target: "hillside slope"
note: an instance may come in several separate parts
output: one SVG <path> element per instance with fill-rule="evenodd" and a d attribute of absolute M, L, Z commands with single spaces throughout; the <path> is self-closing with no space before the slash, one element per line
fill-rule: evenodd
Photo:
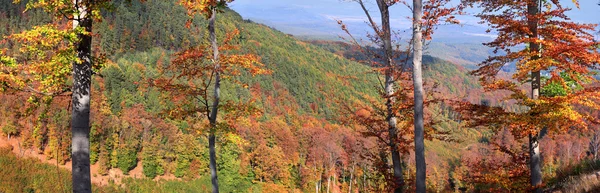
<path fill-rule="evenodd" d="M 429 55 L 423 55 L 424 75 L 425 80 L 429 83 L 438 83 L 440 91 L 453 99 L 467 99 L 467 97 L 474 101 L 482 99 L 482 90 L 476 77 L 469 75 L 469 69 L 460 64 L 458 64 L 444 60 L 440 58 Z M 353 46 L 344 42 L 334 41 L 311 41 L 311 43 L 337 55 L 339 55 L 354 61 L 365 62 L 365 60 L 369 58 L 362 53 Z M 366 49 L 377 50 L 376 48 L 369 47 Z M 427 49 L 434 49 L 433 44 Z M 404 54 L 400 54 L 401 58 L 406 56 Z M 402 59 L 398 58 L 398 63 L 400 63 Z M 410 61 L 407 65 L 411 66 Z"/>
<path fill-rule="evenodd" d="M 334 102 L 327 95 L 332 93 L 340 97 L 359 97 L 364 93 L 371 95 L 376 93 L 371 89 L 375 84 L 375 76 L 368 74 L 369 69 L 361 64 L 346 59 L 300 41 L 277 30 L 243 19 L 240 15 L 232 11 L 228 11 L 220 15 L 218 26 L 218 32 L 222 38 L 224 31 L 231 31 L 235 28 L 242 30 L 238 40 L 244 52 L 254 53 L 260 56 L 267 68 L 273 71 L 272 75 L 252 77 L 246 76 L 240 77 L 252 87 L 259 88 L 263 91 L 263 98 L 267 95 L 283 95 L 282 91 L 288 92 L 299 106 L 299 112 L 321 114 L 327 117 L 332 117 L 335 113 L 330 105 Z M 96 30 L 101 34 L 102 40 L 97 43 L 119 63 L 140 63 L 147 66 L 154 66 L 152 61 L 136 60 L 135 52 L 156 52 L 156 47 L 160 47 L 167 52 L 162 59 L 168 63 L 171 52 L 201 43 L 206 33 L 203 27 L 207 22 L 202 18 L 195 18 L 194 23 L 201 31 L 197 32 L 185 28 L 185 23 L 188 19 L 182 11 L 166 2 L 151 0 L 144 4 L 132 3 L 132 5 L 122 4 L 118 6 L 114 14 L 108 14 L 106 22 L 102 23 Z M 161 15 L 146 12 L 142 10 L 173 10 L 173 16 L 167 20 Z M 248 97 L 248 92 L 238 88 L 229 88 L 243 93 L 236 93 Z M 169 29 L 169 34 L 164 36 L 164 28 Z M 231 92 L 224 91 L 225 97 L 239 97 L 226 95 Z M 150 44 L 142 42 L 152 40 Z"/>
<path fill-rule="evenodd" d="M 370 68 L 343 54 L 336 54 L 323 45 L 316 45 L 302 41 L 266 26 L 242 19 L 239 14 L 229 10 L 218 16 L 218 36 L 221 40 L 225 32 L 239 29 L 242 33 L 236 40 L 242 47 L 242 52 L 258 54 L 273 74 L 253 77 L 246 74 L 233 78 L 249 84 L 248 90 L 237 84 L 225 83 L 222 91 L 225 100 L 244 101 L 254 98 L 263 115 L 242 117 L 232 128 L 224 128 L 219 134 L 217 147 L 220 185 L 223 191 L 284 188 L 288 190 L 314 190 L 314 185 L 337 177 L 339 189 L 347 188 L 352 175 L 364 175 L 359 183 L 368 184 L 362 191 L 385 192 L 385 186 L 375 186 L 384 183 L 387 170 L 377 170 L 380 166 L 373 156 L 378 154 L 377 139 L 362 136 L 357 127 L 337 124 L 337 120 L 347 112 L 340 111 L 339 104 L 368 95 L 378 97 L 376 76 Z M 95 26 L 96 37 L 94 46 L 105 53 L 110 60 L 93 82 L 92 105 L 91 160 L 101 168 L 97 175 L 104 175 L 113 168 L 127 173 L 141 162 L 144 175 L 150 178 L 163 175 L 172 175 L 187 181 L 166 185 L 164 192 L 181 192 L 208 187 L 207 166 L 206 132 L 201 119 L 193 116 L 183 120 L 174 120 L 163 113 L 172 97 L 144 84 L 148 79 L 160 76 L 156 68 L 157 64 L 169 65 L 173 53 L 205 42 L 206 20 L 200 17 L 194 18 L 192 28 L 184 28 L 188 18 L 183 9 L 170 1 L 147 0 L 143 3 L 136 1 L 116 1 L 113 13 L 104 13 L 104 21 Z M 68 135 L 68 112 L 64 110 L 67 105 L 66 100 L 57 100 L 49 109 L 47 127 L 39 127 L 29 122 L 39 114 L 20 117 L 12 122 L 2 122 L 0 126 L 13 125 L 20 128 L 19 134 L 25 145 L 52 159 L 69 159 L 68 146 L 70 138 L 63 139 L 63 135 Z M 437 58 L 426 57 L 424 62 L 427 67 L 426 77 L 439 83 L 446 93 L 452 94 L 457 98 L 471 97 L 478 101 L 480 96 L 469 91 L 479 89 L 473 78 L 466 76 L 465 69 Z M 460 144 L 436 141 L 428 144 L 429 166 L 449 171 L 448 162 L 456 158 Z M 449 121 L 439 127 L 457 129 L 455 133 L 468 144 L 479 138 L 479 133 L 459 127 L 457 123 Z M 158 185 L 149 180 L 138 182 L 125 182 L 140 185 L 138 191 L 149 190 Z M 7 115 L 19 107 L 18 103 L 0 104 L 0 112 Z M 441 173 L 435 178 L 438 189 L 447 187 L 447 176 Z M 22 101 L 24 96 L 1 95 L 0 99 L 7 101 Z M 7 21 L 20 21 L 24 16 L 11 15 Z M 189 187 L 180 186 L 189 181 Z M 338 46 L 333 43 L 326 43 L 330 46 Z M 169 13 L 168 17 L 160 13 Z"/>

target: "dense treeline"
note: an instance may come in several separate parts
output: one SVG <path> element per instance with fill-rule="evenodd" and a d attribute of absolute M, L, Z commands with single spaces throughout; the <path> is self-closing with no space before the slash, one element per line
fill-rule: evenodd
<path fill-rule="evenodd" d="M 371 115 L 360 110 L 345 108 L 371 99 L 379 94 L 374 89 L 379 83 L 369 67 L 358 62 L 365 59 L 348 45 L 329 42 L 303 42 L 263 25 L 244 20 L 235 12 L 228 10 L 218 16 L 217 35 L 222 40 L 228 31 L 241 30 L 234 42 L 242 48 L 234 52 L 257 54 L 272 74 L 259 76 L 243 73 L 222 84 L 224 105 L 220 121 L 227 123 L 219 131 L 217 164 L 221 191 L 280 192 L 320 192 L 389 192 L 393 183 L 389 150 L 361 124 L 346 120 L 352 116 L 364 117 Z M 122 181 L 125 187 L 110 185 L 99 191 L 145 192 L 149 191 L 172 192 L 208 191 L 210 187 L 209 162 L 207 119 L 199 116 L 177 117 L 169 113 L 178 99 L 153 85 L 152 80 L 168 77 L 159 67 L 171 65 L 176 53 L 199 44 L 206 44 L 207 20 L 200 16 L 193 18 L 192 25 L 199 28 L 185 28 L 188 20 L 185 9 L 171 1 L 148 0 L 141 1 L 113 1 L 113 6 L 102 12 L 103 21 L 94 27 L 94 46 L 108 59 L 94 77 L 92 88 L 90 146 L 90 161 L 99 167 L 98 175 L 108 175 L 111 170 L 119 169 L 125 174 L 140 166 L 146 179 L 129 179 Z M 453 110 L 448 102 L 427 107 L 426 112 L 436 123 L 433 127 L 450 135 L 427 141 L 427 189 L 432 191 L 475 190 L 507 190 L 526 185 L 528 172 L 516 164 L 525 164 L 525 158 L 510 156 L 526 151 L 519 139 L 514 139 L 508 131 L 492 133 L 488 128 L 469 129 L 461 121 L 461 114 Z M 7 138 L 18 136 L 24 146 L 63 164 L 70 161 L 69 97 L 61 95 L 48 102 L 31 100 L 28 95 L 17 93 L 0 94 L 0 111 L 2 132 Z M 436 91 L 450 99 L 517 109 L 513 104 L 496 102 L 505 93 L 487 94 L 463 68 L 437 58 L 425 56 L 423 60 L 426 81 L 439 84 Z M 580 161 L 586 159 L 587 135 L 575 132 L 541 140 L 544 156 L 544 176 L 551 177 L 564 175 Z M 16 5 L 0 1 L 0 24 L 1 36 L 21 31 L 50 21 L 45 13 L 36 9 L 24 12 L 25 2 Z M 413 190 L 415 176 L 414 157 L 408 150 L 402 159 L 407 190 Z M 13 181 L 9 186 L 24 190 L 45 191 L 47 187 L 22 187 L 28 180 Z M 0 167 L 18 163 L 13 157 L 0 157 Z M 174 176 L 185 181 L 150 181 L 161 176 Z M 26 174 L 17 173 L 20 179 L 31 174 L 33 179 L 41 179 L 28 170 Z M 2 41 L 4 47 L 14 49 L 13 42 Z M 244 104 L 247 109 L 237 109 L 235 104 Z"/>
<path fill-rule="evenodd" d="M 223 132 L 224 138 L 218 141 L 218 162 L 223 191 L 251 188 L 262 182 L 290 189 L 329 189 L 349 188 L 350 180 L 354 182 L 353 188 L 367 190 L 386 189 L 381 185 L 387 170 L 378 171 L 377 166 L 367 160 L 378 158 L 377 148 L 373 148 L 373 139 L 363 138 L 359 128 L 335 124 L 340 101 L 349 101 L 368 95 L 373 95 L 374 76 L 368 73 L 368 68 L 360 64 L 332 54 L 310 44 L 301 42 L 265 26 L 242 20 L 240 16 L 230 10 L 223 14 L 218 25 L 220 36 L 224 36 L 223 32 L 237 28 L 242 31 L 236 42 L 242 46 L 241 52 L 259 53 L 268 69 L 273 71 L 273 75 L 252 77 L 246 73 L 236 79 L 245 81 L 246 85 L 226 83 L 224 89 L 232 91 L 225 95 L 225 99 L 234 102 L 247 102 L 250 98 L 260 114 L 243 118 L 238 125 Z M 151 178 L 161 175 L 169 175 L 189 179 L 203 176 L 207 171 L 208 159 L 202 119 L 172 119 L 164 113 L 172 104 L 171 98 L 149 84 L 149 80 L 160 77 L 157 66 L 170 63 L 174 52 L 191 45 L 201 43 L 206 35 L 205 31 L 193 32 L 185 27 L 186 19 L 183 9 L 172 2 L 144 2 L 116 2 L 112 12 L 106 12 L 104 21 L 94 28 L 100 38 L 96 38 L 94 44 L 110 58 L 93 82 L 92 115 L 90 163 L 99 165 L 99 175 L 106 175 L 111 168 L 118 168 L 126 174 L 141 163 L 144 175 Z M 68 113 L 61 109 L 68 105 L 68 97 L 57 97 L 44 109 L 28 112 L 26 107 L 19 105 L 18 101 L 26 100 L 26 95 L 3 95 L 3 100 L 14 101 L 3 105 L 4 113 L 15 118 L 3 124 L 4 128 L 19 128 L 17 133 L 24 142 L 24 147 L 32 147 L 52 158 L 59 154 L 62 163 L 69 160 L 69 133 L 65 129 L 68 124 Z M 145 10 L 172 10 L 182 16 L 167 18 Z M 193 25 L 204 26 L 206 22 L 203 18 L 196 18 Z M 16 16 L 7 16 L 9 21 L 20 18 Z M 36 118 L 43 112 L 49 117 Z M 317 119 L 312 116 L 320 116 L 325 118 Z M 22 6 L 12 8 L 22 10 Z"/>

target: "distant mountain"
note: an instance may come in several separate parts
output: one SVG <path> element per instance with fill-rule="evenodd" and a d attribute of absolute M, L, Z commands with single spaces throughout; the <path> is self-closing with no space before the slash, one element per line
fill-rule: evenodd
<path fill-rule="evenodd" d="M 258 0 L 255 2 L 240 2 L 234 3 L 231 8 L 247 19 L 273 27 L 283 32 L 298 36 L 311 36 L 324 37 L 327 39 L 341 35 L 345 35 L 338 24 L 337 20 L 343 21 L 353 35 L 360 37 L 364 37 L 372 31 L 366 23 L 367 19 L 363 14 L 358 5 L 354 3 L 345 2 L 334 0 L 325 0 L 309 4 L 306 2 L 296 2 L 288 0 L 283 0 L 275 2 L 263 0 Z M 472 21 L 465 21 L 462 26 L 456 25 L 445 25 L 439 26 L 434 37 L 436 41 L 448 43 L 478 43 L 489 41 L 494 35 L 485 33 L 487 28 Z M 410 36 L 410 22 L 406 17 L 407 9 L 401 6 L 395 6 L 391 16 L 392 28 L 405 38 Z M 367 3 L 367 9 L 372 10 L 376 15 L 375 7 Z"/>
<path fill-rule="evenodd" d="M 372 30 L 363 22 L 352 21 L 348 22 L 342 18 L 330 17 L 332 16 L 311 17 L 306 20 L 302 20 L 303 15 L 297 15 L 302 19 L 297 19 L 296 15 L 288 16 L 281 16 L 286 19 L 271 20 L 261 17 L 249 17 L 245 18 L 255 22 L 267 25 L 288 34 L 304 37 L 310 37 L 310 39 L 324 39 L 329 40 L 346 35 L 337 23 L 337 19 L 343 21 L 352 34 L 358 38 L 365 38 L 367 34 L 370 34 Z M 486 33 L 487 28 L 471 25 L 444 25 L 438 27 L 433 37 L 436 42 L 449 43 L 474 43 L 472 44 L 487 42 L 494 38 L 495 34 Z M 401 38 L 406 40 L 410 37 L 411 31 L 407 28 L 393 28 Z M 285 11 L 285 9 L 278 9 L 275 11 Z M 297 12 L 297 9 L 292 12 Z"/>
<path fill-rule="evenodd" d="M 488 47 L 485 46 L 480 43 L 444 43 L 435 41 L 437 42 L 431 42 L 426 48 L 425 53 L 451 62 L 464 67 L 471 70 L 477 68 L 476 65 L 488 58 L 488 56 L 493 54 L 492 50 Z"/>
<path fill-rule="evenodd" d="M 364 21 L 365 18 L 359 17 L 342 16 L 319 14 L 324 10 L 316 10 L 313 8 L 289 5 L 279 5 L 271 7 L 259 7 L 244 4 L 231 6 L 232 8 L 246 19 L 267 25 L 284 33 L 290 34 L 304 40 L 342 40 L 338 37 L 347 37 L 335 20 L 338 19 L 344 21 L 350 31 L 355 37 L 363 39 L 372 31 Z M 427 47 L 426 53 L 432 56 L 463 66 L 468 69 L 475 69 L 476 65 L 487 58 L 492 53 L 490 48 L 482 45 L 482 43 L 492 41 L 496 34 L 486 32 L 487 28 L 484 26 L 466 23 L 462 25 L 441 25 L 436 28 L 433 38 L 433 42 Z M 396 25 L 394 29 L 397 33 L 402 41 L 406 41 L 410 38 L 411 30 L 404 25 Z M 395 19 L 396 23 L 403 23 L 403 20 Z"/>
<path fill-rule="evenodd" d="M 301 1 L 293 0 L 253 0 L 251 1 L 237 1 L 232 4 L 232 9 L 241 14 L 244 18 L 253 20 L 276 28 L 286 33 L 297 35 L 310 35 L 305 32 L 312 30 L 316 33 L 332 33 L 332 35 L 341 33 L 335 19 L 345 21 L 352 33 L 358 35 L 364 35 L 368 29 L 365 16 L 359 5 L 350 1 L 336 0 L 305 0 Z M 460 27 L 456 26 L 440 26 L 436 40 L 447 43 L 484 42 L 489 40 L 490 35 L 485 33 L 487 26 L 483 26 L 477 23 L 481 20 L 473 16 L 480 10 L 475 8 L 465 10 L 472 14 L 457 16 L 465 26 Z M 597 6 L 597 1 L 590 0 L 580 1 L 580 7 L 576 8 L 574 4 L 569 0 L 560 0 L 563 5 L 574 9 L 566 14 L 574 20 L 586 23 L 600 23 L 600 19 L 593 16 L 600 11 L 600 6 Z M 406 18 L 410 16 L 410 11 L 402 5 L 392 6 L 390 13 L 392 22 L 392 27 L 397 30 L 405 30 L 411 27 L 410 21 Z M 377 8 L 373 1 L 365 1 L 367 9 L 372 11 L 373 17 L 377 17 Z M 453 0 L 449 4 L 456 5 L 461 1 Z"/>
<path fill-rule="evenodd" d="M 236 12 L 243 13 L 251 16 L 245 18 L 247 19 L 273 27 L 285 33 L 303 36 L 314 36 L 331 35 L 332 30 L 339 27 L 332 21 L 328 22 L 324 17 L 310 12 L 304 8 L 284 6 L 265 7 L 255 8 L 257 7 L 239 6 L 235 6 Z M 341 33 L 341 30 L 337 31 Z"/>
<path fill-rule="evenodd" d="M 465 24 L 461 25 L 442 25 L 438 26 L 434 33 L 433 37 L 433 41 L 451 44 L 463 44 L 467 43 L 472 44 L 480 44 L 486 42 L 492 41 L 496 37 L 496 33 L 486 33 L 487 27 L 476 25 Z"/>

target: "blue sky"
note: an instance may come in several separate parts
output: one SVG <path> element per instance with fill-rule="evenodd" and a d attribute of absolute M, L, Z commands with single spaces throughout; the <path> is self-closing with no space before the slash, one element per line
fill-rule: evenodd
<path fill-rule="evenodd" d="M 241 14 L 245 18 L 249 19 L 275 27 L 284 32 L 296 35 L 333 35 L 340 34 L 341 32 L 335 20 L 339 19 L 345 22 L 353 33 L 363 34 L 367 31 L 367 27 L 364 22 L 366 18 L 358 4 L 347 0 L 237 0 L 232 3 L 230 7 Z M 574 21 L 589 23 L 600 23 L 600 6 L 598 6 L 598 0 L 580 0 L 580 9 L 575 8 L 571 0 L 561 0 L 564 6 L 574 8 L 568 14 Z M 458 33 L 468 36 L 484 38 L 491 38 L 492 36 L 485 33 L 485 26 L 478 24 L 479 19 L 472 16 L 460 16 L 459 18 L 465 26 L 461 27 L 449 27 L 446 33 Z M 410 11 L 402 5 L 397 5 L 391 8 L 391 15 L 392 27 L 398 30 L 408 29 L 411 24 L 407 17 L 411 15 Z M 367 6 L 373 13 L 377 12 L 376 3 L 372 0 L 366 0 Z M 453 0 L 452 4 L 458 4 L 460 0 Z M 476 12 L 476 9 L 471 9 L 470 12 Z M 373 16 L 378 17 L 375 13 Z"/>

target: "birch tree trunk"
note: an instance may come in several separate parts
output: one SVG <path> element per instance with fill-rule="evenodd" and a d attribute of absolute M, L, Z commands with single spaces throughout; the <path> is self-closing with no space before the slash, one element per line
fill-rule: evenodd
<path fill-rule="evenodd" d="M 541 162 L 539 144 L 539 133 L 529 134 L 528 140 L 529 138 L 530 168 L 530 174 L 531 172 L 530 182 L 532 187 L 536 187 L 533 192 L 540 193 L 543 191 L 539 187 L 542 183 Z M 531 81 L 532 89 L 532 99 L 537 100 L 539 96 L 541 86 L 540 75 L 540 71 L 533 71 L 532 74 L 532 83 Z M 531 32 L 530 37 L 533 38 L 538 38 L 538 23 L 537 19 L 530 17 L 528 19 L 528 26 Z M 527 7 L 529 16 L 533 16 L 537 15 L 539 7 L 538 0 L 536 0 L 528 3 Z M 530 52 L 538 53 L 539 49 L 539 45 L 533 41 L 529 43 L 530 48 Z M 538 55 L 537 55 L 530 59 L 534 60 L 540 59 Z"/>
<path fill-rule="evenodd" d="M 89 139 L 90 131 L 90 98 L 91 94 L 90 90 L 92 70 L 91 58 L 92 30 L 92 20 L 87 11 L 86 5 L 83 0 L 74 0 L 73 3 L 79 12 L 74 16 L 73 25 L 74 29 L 79 27 L 83 28 L 86 34 L 77 34 L 80 40 L 76 44 L 77 55 L 79 62 L 73 62 L 73 75 L 71 129 L 72 135 L 72 182 L 74 193 L 87 193 L 91 192 L 90 159 L 90 143 Z"/>
<path fill-rule="evenodd" d="M 424 143 L 424 118 L 423 101 L 424 93 L 422 75 L 422 56 L 423 46 L 421 26 L 422 10 L 422 0 L 413 0 L 413 73 L 414 95 L 414 131 L 415 137 L 414 141 L 415 145 L 416 177 L 416 192 L 421 193 L 425 193 L 426 189 L 426 165 L 424 151 L 425 150 Z"/>
<path fill-rule="evenodd" d="M 216 135 L 215 137 L 217 122 L 217 115 L 220 98 L 220 65 L 218 60 L 219 54 L 215 29 L 215 22 L 217 13 L 216 8 L 212 8 L 212 13 L 209 19 L 209 36 L 212 48 L 213 54 L 214 70 L 215 78 L 214 95 L 212 107 L 209 118 L 210 125 L 209 142 L 209 158 L 210 156 L 209 166 L 211 173 L 212 193 L 219 193 L 217 170 L 216 161 L 216 152 L 215 147 Z"/>

